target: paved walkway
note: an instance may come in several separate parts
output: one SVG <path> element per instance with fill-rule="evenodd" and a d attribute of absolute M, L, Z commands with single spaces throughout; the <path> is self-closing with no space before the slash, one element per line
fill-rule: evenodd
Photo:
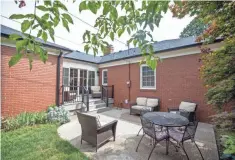
<path fill-rule="evenodd" d="M 73 145 L 78 148 L 92 159 L 99 160 L 146 160 L 149 154 L 151 148 L 150 143 L 150 139 L 146 138 L 141 142 L 138 152 L 135 152 L 135 149 L 139 141 L 141 136 L 135 136 L 141 127 L 140 120 L 138 116 L 129 115 L 129 110 L 123 108 L 122 110 L 113 108 L 111 110 L 100 113 L 89 113 L 95 115 L 99 114 L 101 123 L 106 123 L 115 119 L 118 119 L 117 132 L 117 136 L 115 142 L 111 140 L 107 143 L 98 149 L 97 153 L 95 152 L 95 148 L 89 144 L 83 141 L 82 146 L 80 143 L 81 132 L 81 128 L 76 116 L 71 116 L 71 122 L 63 125 L 58 128 L 58 132 L 61 137 L 62 138 L 69 141 Z M 216 146 L 215 138 L 213 129 L 211 125 L 203 123 L 199 123 L 196 135 L 196 140 L 204 157 L 205 160 L 218 160 L 218 156 Z M 182 160 L 187 158 L 182 151 L 176 152 L 173 146 L 170 146 L 168 155 L 165 155 L 165 143 L 161 142 L 155 149 L 151 157 L 151 160 Z M 199 153 L 194 144 L 189 141 L 185 143 L 186 150 L 191 160 L 201 160 Z"/>

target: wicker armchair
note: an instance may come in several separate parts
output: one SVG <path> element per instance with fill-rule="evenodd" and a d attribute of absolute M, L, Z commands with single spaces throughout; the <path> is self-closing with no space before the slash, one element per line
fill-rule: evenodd
<path fill-rule="evenodd" d="M 91 92 L 92 98 L 101 98 L 101 93 L 102 95 L 101 91 L 100 87 L 101 88 L 100 86 L 91 86 Z"/>
<path fill-rule="evenodd" d="M 113 137 L 114 142 L 115 141 L 116 133 L 117 120 L 115 120 L 107 124 L 103 125 L 98 124 L 97 119 L 98 118 L 90 115 L 84 114 L 77 112 L 77 116 L 82 128 L 81 143 L 82 145 L 82 140 L 83 140 L 91 144 L 96 147 L 96 152 L 99 147 Z"/>
<path fill-rule="evenodd" d="M 189 115 L 188 118 L 190 123 L 192 123 L 196 121 L 196 116 L 197 104 L 192 102 L 190 102 L 182 101 L 179 106 L 178 108 L 173 107 L 169 108 L 168 107 L 168 112 L 177 113 L 175 112 L 180 112 L 180 110 L 186 111 L 191 113 Z"/>

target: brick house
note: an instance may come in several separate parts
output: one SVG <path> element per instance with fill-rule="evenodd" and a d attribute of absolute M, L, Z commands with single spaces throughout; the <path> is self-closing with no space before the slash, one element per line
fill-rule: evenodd
<path fill-rule="evenodd" d="M 197 117 L 200 121 L 208 121 L 208 117 L 214 113 L 211 107 L 206 104 L 206 100 L 204 96 L 206 89 L 203 84 L 199 74 L 199 67 L 203 64 L 199 60 L 201 56 L 200 49 L 201 43 L 195 42 L 195 37 L 190 37 L 186 38 L 161 41 L 154 44 L 154 50 L 157 56 L 164 60 L 158 64 L 156 70 L 152 70 L 145 65 L 138 65 L 142 58 L 138 48 L 134 48 L 109 54 L 101 57 L 90 55 L 77 51 L 70 52 L 69 50 L 61 46 L 56 46 L 57 50 L 62 50 L 68 53 L 62 55 L 60 72 L 59 77 L 57 72 L 58 62 L 58 55 L 51 54 L 46 64 L 35 60 L 32 71 L 30 72 L 27 64 L 27 60 L 23 59 L 19 64 L 9 69 L 8 65 L 9 57 L 16 49 L 2 44 L 2 95 L 2 114 L 17 113 L 24 111 L 37 111 L 45 108 L 47 105 L 55 103 L 60 104 L 64 102 L 64 95 L 63 86 L 69 86 L 69 90 L 72 90 L 74 95 L 79 95 L 79 87 L 84 86 L 88 88 L 91 86 L 114 86 L 113 94 L 114 100 L 114 106 L 129 108 L 129 102 L 135 101 L 137 96 L 153 97 L 157 97 L 161 100 L 160 111 L 167 111 L 167 107 L 177 107 L 181 101 L 185 100 L 194 102 L 198 104 Z M 207 45 L 213 50 L 218 48 L 222 45 L 218 39 L 214 44 Z"/>
<path fill-rule="evenodd" d="M 206 89 L 203 85 L 202 81 L 200 78 L 199 67 L 203 64 L 199 60 L 201 56 L 200 49 L 201 43 L 195 42 L 195 37 L 189 37 L 187 38 L 177 39 L 162 41 L 154 44 L 154 48 L 157 56 L 158 56 L 164 61 L 159 63 L 155 71 L 153 71 L 145 65 L 138 65 L 142 58 L 138 48 L 134 48 L 109 54 L 101 57 L 96 57 L 79 52 L 74 52 L 65 56 L 64 57 L 64 62 L 69 63 L 69 61 L 73 61 L 73 63 L 78 63 L 85 62 L 89 65 L 95 65 L 98 69 L 96 78 L 99 78 L 98 82 L 100 86 L 114 86 L 114 106 L 129 108 L 129 102 L 135 101 L 137 96 L 154 97 L 158 97 L 161 102 L 160 107 L 161 111 L 167 111 L 167 107 L 175 107 L 179 106 L 180 102 L 185 100 L 194 102 L 198 104 L 197 117 L 200 121 L 209 121 L 209 116 L 214 114 L 212 108 L 206 104 L 206 100 L 204 96 Z M 207 46 L 214 50 L 221 46 L 220 40 L 218 40 L 214 43 Z M 78 76 L 81 82 L 84 77 Z M 67 64 L 62 67 L 69 69 Z M 70 68 L 70 70 L 74 70 L 74 68 Z M 77 68 L 79 74 L 80 69 Z"/>
<path fill-rule="evenodd" d="M 15 44 L 8 39 L 9 35 L 13 33 L 17 34 L 21 34 L 20 32 L 5 26 L 1 24 L 1 112 L 2 116 L 15 115 L 25 111 L 32 112 L 45 110 L 48 105 L 54 104 L 62 99 L 55 95 L 62 95 L 57 88 L 61 87 L 62 75 L 62 59 L 60 54 L 64 53 L 71 52 L 71 50 L 62 46 L 57 45 L 49 42 L 45 43 L 41 40 L 37 39 L 38 41 L 42 42 L 45 48 L 48 52 L 48 60 L 45 64 L 38 59 L 38 57 L 34 57 L 32 70 L 30 71 L 29 67 L 29 63 L 27 57 L 22 58 L 20 62 L 11 68 L 7 65 L 10 58 L 16 51 Z"/>

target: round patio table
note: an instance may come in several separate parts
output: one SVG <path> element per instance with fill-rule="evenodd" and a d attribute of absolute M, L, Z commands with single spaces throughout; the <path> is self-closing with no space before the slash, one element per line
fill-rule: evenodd
<path fill-rule="evenodd" d="M 162 126 L 167 128 L 167 134 L 169 135 L 168 127 L 178 127 L 185 126 L 189 124 L 189 120 L 186 118 L 178 114 L 165 112 L 148 112 L 144 114 L 143 117 L 151 122 L 156 125 Z M 168 154 L 168 151 L 169 145 L 167 145 L 166 148 L 166 154 Z M 169 144 L 169 138 L 167 138 L 168 143 L 167 144 Z"/>
<path fill-rule="evenodd" d="M 189 124 L 189 120 L 186 118 L 178 114 L 165 112 L 148 112 L 144 114 L 143 117 L 144 118 L 150 121 L 156 125 L 167 127 L 178 127 L 185 126 Z"/>

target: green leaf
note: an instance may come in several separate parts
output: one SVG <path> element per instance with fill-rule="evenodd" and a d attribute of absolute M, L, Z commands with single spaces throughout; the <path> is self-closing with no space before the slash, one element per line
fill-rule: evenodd
<path fill-rule="evenodd" d="M 97 13 L 97 8 L 95 2 L 89 1 L 88 3 L 88 7 L 91 12 L 95 14 Z"/>
<path fill-rule="evenodd" d="M 39 25 L 40 24 L 37 24 L 33 26 L 32 29 L 36 29 Z"/>
<path fill-rule="evenodd" d="M 154 28 L 154 27 L 152 23 L 150 23 L 149 26 L 152 32 L 153 32 Z"/>
<path fill-rule="evenodd" d="M 118 16 L 118 13 L 116 8 L 114 7 L 112 7 L 111 12 L 111 14 L 112 18 L 116 20 Z"/>
<path fill-rule="evenodd" d="M 62 15 L 69 23 L 73 24 L 73 21 L 70 15 L 65 13 L 62 14 Z"/>
<path fill-rule="evenodd" d="M 21 30 L 23 33 L 29 29 L 31 25 L 31 22 L 28 20 L 24 20 L 22 24 L 21 25 Z"/>
<path fill-rule="evenodd" d="M 68 21 L 67 23 L 66 19 L 62 18 L 62 22 L 64 27 L 66 28 L 69 33 L 70 31 L 68 25 Z"/>
<path fill-rule="evenodd" d="M 42 11 L 49 11 L 49 8 L 46 7 L 42 5 L 38 6 L 36 6 L 36 8 Z"/>
<path fill-rule="evenodd" d="M 88 45 L 86 45 L 84 46 L 84 50 L 87 54 L 90 48 Z"/>
<path fill-rule="evenodd" d="M 51 6 L 51 0 L 44 0 L 44 5 L 49 6 Z"/>
<path fill-rule="evenodd" d="M 41 18 L 46 21 L 49 19 L 49 13 L 45 13 L 47 14 L 44 14 Z"/>
<path fill-rule="evenodd" d="M 42 39 L 46 42 L 48 38 L 47 34 L 44 30 L 42 34 Z"/>
<path fill-rule="evenodd" d="M 55 2 L 54 0 L 55 5 L 56 5 L 62 9 L 66 11 L 68 11 L 66 6 L 62 3 L 60 1 L 56 0 Z"/>
<path fill-rule="evenodd" d="M 17 53 L 13 55 L 8 63 L 9 65 L 9 67 L 11 67 L 18 63 L 23 56 L 23 54 L 19 53 Z"/>
<path fill-rule="evenodd" d="M 23 37 L 19 36 L 21 35 L 16 34 L 12 34 L 8 37 L 13 40 L 17 40 Z"/>
<path fill-rule="evenodd" d="M 23 19 L 25 16 L 21 14 L 13 14 L 8 18 L 13 19 Z"/>
<path fill-rule="evenodd" d="M 113 42 L 114 40 L 114 32 L 110 32 L 110 37 Z"/>
<path fill-rule="evenodd" d="M 123 30 L 122 28 L 118 30 L 118 35 L 119 37 L 123 34 L 124 30 L 124 28 Z"/>
<path fill-rule="evenodd" d="M 42 60 L 45 64 L 48 58 L 48 55 L 46 51 L 42 48 L 40 46 L 39 56 L 41 60 Z"/>
<path fill-rule="evenodd" d="M 127 27 L 127 30 L 128 34 L 131 34 L 131 31 L 129 27 Z"/>
<path fill-rule="evenodd" d="M 33 14 L 27 14 L 23 16 L 25 17 L 23 18 L 30 18 L 28 19 L 32 18 L 30 19 L 35 18 L 35 15 Z"/>
<path fill-rule="evenodd" d="M 32 65 L 33 59 L 31 54 L 27 54 L 27 56 L 29 60 L 29 65 L 31 71 L 32 69 Z"/>
<path fill-rule="evenodd" d="M 109 11 L 109 5 L 106 3 L 104 3 L 103 14 L 106 15 L 107 15 L 107 14 Z"/>
<path fill-rule="evenodd" d="M 96 35 L 93 35 L 91 40 L 92 44 L 97 45 L 97 39 Z"/>
<path fill-rule="evenodd" d="M 82 1 L 79 6 L 79 10 L 80 12 L 87 9 L 87 6 L 86 1 Z"/>
<path fill-rule="evenodd" d="M 138 41 L 139 40 L 135 39 L 133 41 L 134 46 L 136 47 L 136 45 Z"/>
<path fill-rule="evenodd" d="M 42 30 L 39 30 L 37 35 L 38 39 L 42 34 Z"/>
<path fill-rule="evenodd" d="M 56 15 L 54 19 L 53 20 L 55 28 L 59 23 L 60 21 L 60 18 L 57 16 Z"/>
<path fill-rule="evenodd" d="M 16 47 L 17 53 L 19 53 L 23 50 L 22 49 L 26 47 L 28 43 L 28 39 L 22 39 L 24 40 L 20 40 L 16 42 Z"/>
<path fill-rule="evenodd" d="M 52 40 L 55 41 L 54 36 L 54 29 L 52 28 L 49 29 L 49 34 Z"/>

